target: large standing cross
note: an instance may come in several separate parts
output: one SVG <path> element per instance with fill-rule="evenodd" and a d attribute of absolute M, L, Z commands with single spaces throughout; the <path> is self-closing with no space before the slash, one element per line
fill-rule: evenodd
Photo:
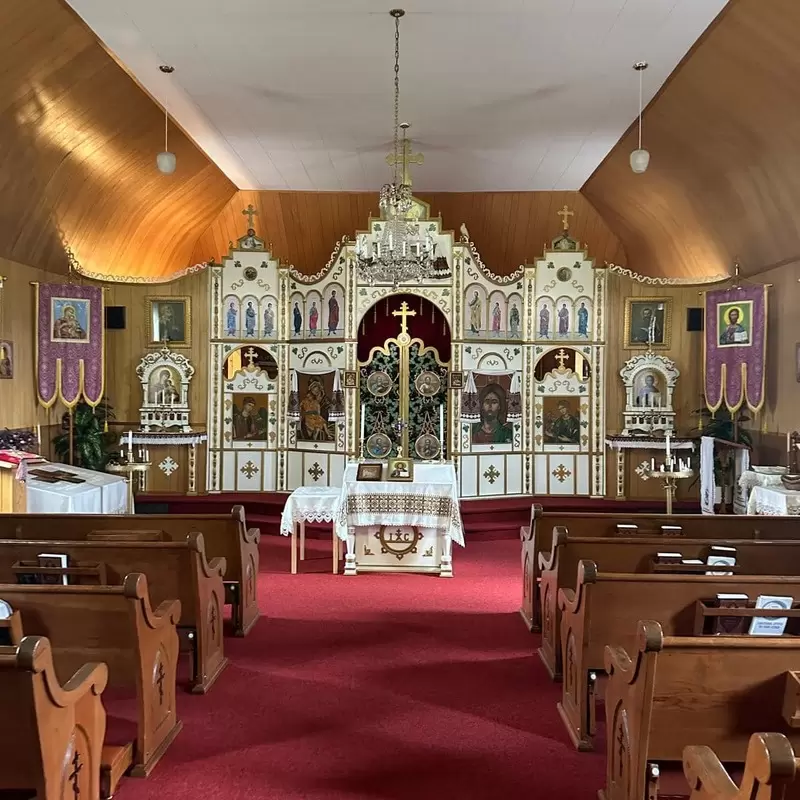
<path fill-rule="evenodd" d="M 396 317 L 398 316 L 402 317 L 401 322 L 401 333 L 407 333 L 407 317 L 416 316 L 417 312 L 409 309 L 407 302 L 403 301 L 401 304 L 400 309 L 392 312 L 392 315 Z"/>
<path fill-rule="evenodd" d="M 251 203 L 249 204 L 246 209 L 242 210 L 242 214 L 248 217 L 248 229 L 252 229 L 254 227 L 253 222 L 253 217 L 258 216 L 258 212 Z"/>
<path fill-rule="evenodd" d="M 574 215 L 575 212 L 570 210 L 567 204 L 565 204 L 562 210 L 556 213 L 561 217 L 564 230 L 567 231 L 569 230 L 569 217 Z"/>
<path fill-rule="evenodd" d="M 400 152 L 387 154 L 386 161 L 390 167 L 398 166 L 402 166 L 402 184 L 409 186 L 413 185 L 409 167 L 413 164 L 421 166 L 424 162 L 424 154 L 421 153 L 413 154 L 411 141 L 407 139 L 403 141 Z"/>

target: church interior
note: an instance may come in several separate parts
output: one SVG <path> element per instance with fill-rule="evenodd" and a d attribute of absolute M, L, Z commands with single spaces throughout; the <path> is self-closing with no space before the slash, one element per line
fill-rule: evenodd
<path fill-rule="evenodd" d="M 800 794 L 800 568 L 800 391 L 800 101 L 800 6 L 790 0 L 526 0 L 409 2 L 403 10 L 357 0 L 225 4 L 219 0 L 5 0 L 0 16 L 0 634 L 0 800 L 140 800 L 196 798 L 291 800 L 540 797 L 617 800 L 779 800 Z"/>

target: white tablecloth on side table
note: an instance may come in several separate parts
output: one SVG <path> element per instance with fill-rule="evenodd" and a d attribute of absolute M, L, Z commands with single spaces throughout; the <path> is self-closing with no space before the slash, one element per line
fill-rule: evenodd
<path fill-rule="evenodd" d="M 795 516 L 800 515 L 800 491 L 791 490 L 781 487 L 772 486 L 768 487 L 762 486 L 755 486 L 752 490 L 748 503 L 748 514 L 776 516 Z"/>
<path fill-rule="evenodd" d="M 28 474 L 26 480 L 27 512 L 34 513 L 128 514 L 127 501 L 128 496 L 126 481 L 120 477 L 76 467 L 48 464 L 31 467 L 45 472 L 63 470 L 71 473 L 87 482 L 80 484 L 75 484 L 61 481 L 53 484 L 37 480 L 34 475 Z"/>
<path fill-rule="evenodd" d="M 301 560 L 305 558 L 305 522 L 327 522 L 334 523 L 338 517 L 341 494 L 341 489 L 337 487 L 297 487 L 287 500 L 282 513 L 280 531 L 284 535 L 292 535 L 292 546 L 291 569 L 292 575 L 297 573 L 297 526 L 300 525 L 301 534 L 300 547 Z M 333 559 L 333 572 L 338 573 L 339 545 L 334 526 Z"/>

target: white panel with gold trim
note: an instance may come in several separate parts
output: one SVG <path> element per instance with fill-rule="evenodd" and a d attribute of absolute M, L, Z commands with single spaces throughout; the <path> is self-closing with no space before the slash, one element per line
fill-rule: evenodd
<path fill-rule="evenodd" d="M 548 455 L 538 454 L 534 456 L 534 494 L 539 495 L 547 495 L 549 492 L 548 469 L 549 459 Z"/>
<path fill-rule="evenodd" d="M 507 471 L 505 454 L 483 455 L 478 457 L 478 468 L 479 496 L 503 496 L 506 492 L 506 479 Z"/>
<path fill-rule="evenodd" d="M 478 458 L 473 456 L 464 456 L 460 458 L 459 467 L 459 471 L 461 491 L 461 497 L 469 498 L 478 496 Z"/>
<path fill-rule="evenodd" d="M 555 495 L 574 495 L 576 486 L 575 473 L 575 456 L 567 453 L 563 453 L 555 455 L 548 455 L 548 494 Z"/>

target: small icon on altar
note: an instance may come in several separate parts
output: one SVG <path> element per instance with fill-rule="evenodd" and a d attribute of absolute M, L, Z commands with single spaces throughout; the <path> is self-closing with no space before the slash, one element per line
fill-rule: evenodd
<path fill-rule="evenodd" d="M 383 464 L 378 462 L 379 463 L 362 463 L 358 465 L 357 475 L 356 477 L 357 481 L 379 481 L 382 479 L 383 469 Z"/>
<path fill-rule="evenodd" d="M 388 477 L 390 481 L 413 481 L 413 462 L 407 459 L 396 458 L 389 460 L 389 473 Z"/>

